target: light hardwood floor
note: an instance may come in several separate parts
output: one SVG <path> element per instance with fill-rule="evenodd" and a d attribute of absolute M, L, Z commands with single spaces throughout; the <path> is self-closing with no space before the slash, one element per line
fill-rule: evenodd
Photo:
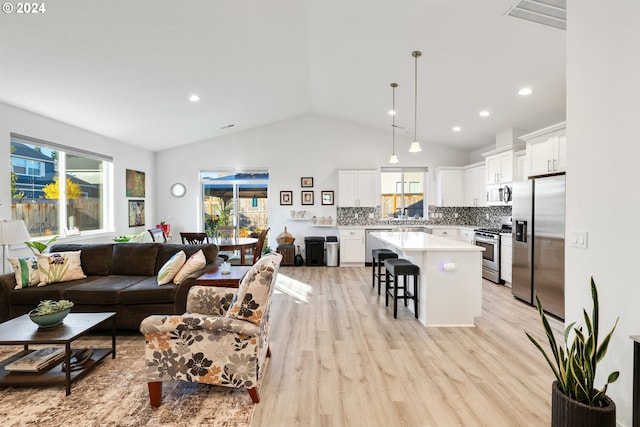
<path fill-rule="evenodd" d="M 261 401 L 255 409 L 251 426 L 548 426 L 550 421 L 550 400 L 552 375 L 544 360 L 524 334 L 525 330 L 544 340 L 537 310 L 513 299 L 508 288 L 483 281 L 483 315 L 477 319 L 475 328 L 426 328 L 418 322 L 408 310 L 399 307 L 398 318 L 393 318 L 391 307 L 385 308 L 384 300 L 371 286 L 370 268 L 281 267 L 271 313 L 271 348 L 272 352 L 260 391 Z M 561 331 L 562 323 L 553 321 L 555 332 Z"/>

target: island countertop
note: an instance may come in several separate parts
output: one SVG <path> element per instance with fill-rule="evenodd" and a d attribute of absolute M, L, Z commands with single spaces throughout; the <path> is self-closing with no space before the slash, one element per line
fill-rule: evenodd
<path fill-rule="evenodd" d="M 480 252 L 485 250 L 482 247 L 451 239 L 422 232 L 389 232 L 382 231 L 370 233 L 370 235 L 384 242 L 401 250 L 410 251 L 475 251 Z"/>

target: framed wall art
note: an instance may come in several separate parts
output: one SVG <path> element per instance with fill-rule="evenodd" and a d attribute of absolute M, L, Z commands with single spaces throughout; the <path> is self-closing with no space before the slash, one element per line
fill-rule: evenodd
<path fill-rule="evenodd" d="M 145 173 L 140 171 L 126 169 L 126 197 L 145 197 Z"/>
<path fill-rule="evenodd" d="M 310 188 L 308 187 L 313 187 L 313 177 L 302 177 L 301 180 L 301 187 L 305 187 Z"/>
<path fill-rule="evenodd" d="M 145 224 L 145 200 L 128 200 L 128 209 L 129 227 L 144 226 Z"/>
<path fill-rule="evenodd" d="M 333 205 L 334 203 L 334 191 L 322 191 L 321 194 L 321 204 L 324 205 Z"/>
<path fill-rule="evenodd" d="M 314 203 L 314 192 L 312 191 L 302 191 L 301 194 L 302 205 L 313 205 Z"/>
<path fill-rule="evenodd" d="M 280 191 L 280 205 L 292 205 L 292 191 Z"/>

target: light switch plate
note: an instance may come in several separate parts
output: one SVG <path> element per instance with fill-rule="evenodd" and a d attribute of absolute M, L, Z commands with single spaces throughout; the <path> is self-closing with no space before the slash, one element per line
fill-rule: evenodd
<path fill-rule="evenodd" d="M 572 230 L 569 234 L 569 242 L 572 247 L 584 248 L 585 250 L 588 246 L 588 232 L 584 231 Z"/>

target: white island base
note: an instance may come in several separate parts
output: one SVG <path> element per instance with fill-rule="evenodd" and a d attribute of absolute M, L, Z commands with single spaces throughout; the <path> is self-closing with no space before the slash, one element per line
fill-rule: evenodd
<path fill-rule="evenodd" d="M 399 257 L 408 260 L 420 267 L 418 298 L 419 321 L 426 326 L 475 326 L 475 317 L 482 315 L 482 247 L 420 232 L 375 232 L 370 234 L 383 242 L 383 246 L 397 253 Z M 412 303 L 407 308 L 413 312 Z"/>

